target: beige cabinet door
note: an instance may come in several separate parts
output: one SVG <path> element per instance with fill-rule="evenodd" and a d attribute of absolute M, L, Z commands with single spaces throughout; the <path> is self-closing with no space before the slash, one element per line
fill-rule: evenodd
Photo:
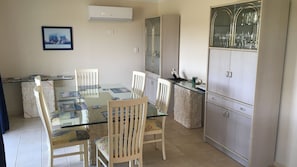
<path fill-rule="evenodd" d="M 229 86 L 228 97 L 232 98 L 245 103 L 253 105 L 254 103 L 254 99 L 255 87 L 256 79 L 257 61 L 258 57 L 256 52 L 248 51 L 231 51 L 230 54 L 230 68 L 231 76 L 229 76 Z"/>
<path fill-rule="evenodd" d="M 216 49 L 211 49 L 210 52 L 209 68 L 208 89 L 210 91 L 233 99 L 249 104 L 254 105 L 254 97 L 256 77 L 257 63 L 257 53 L 254 51 L 240 51 Z"/>
<path fill-rule="evenodd" d="M 217 143 L 242 156 L 247 160 L 249 153 L 251 122 L 251 118 L 248 117 L 235 111 L 229 110 L 215 104 L 207 102 L 206 121 L 206 126 L 205 135 Z"/>
<path fill-rule="evenodd" d="M 221 107 L 211 103 L 207 102 L 206 105 L 207 110 L 206 113 L 206 122 L 205 129 L 206 127 L 205 134 L 205 135 L 221 145 L 225 145 L 226 137 L 228 136 L 226 133 L 226 117 L 224 116 L 226 111 L 222 108 Z"/>
<path fill-rule="evenodd" d="M 248 117 L 244 115 L 236 113 L 235 119 L 236 123 L 236 143 L 235 148 L 234 150 L 239 154 L 248 160 L 249 158 L 249 151 L 251 132 L 251 118 Z"/>
<path fill-rule="evenodd" d="M 208 91 L 220 94 L 221 95 L 228 96 L 229 86 L 229 80 L 228 73 L 230 70 L 230 51 L 226 50 L 215 49 L 211 49 L 210 52 L 209 61 L 209 65 L 208 84 Z"/>

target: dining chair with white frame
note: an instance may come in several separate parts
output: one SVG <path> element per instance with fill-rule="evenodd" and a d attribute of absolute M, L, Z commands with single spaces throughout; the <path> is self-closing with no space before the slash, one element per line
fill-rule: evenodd
<path fill-rule="evenodd" d="M 108 136 L 102 137 L 96 141 L 96 163 L 97 167 L 101 166 L 101 162 L 105 166 L 113 167 L 115 164 L 120 163 L 129 162 L 129 166 L 133 165 L 136 161 L 140 167 L 144 166 L 143 165 L 143 159 L 142 155 L 143 145 L 144 129 L 146 120 L 147 110 L 147 106 L 148 102 L 147 97 L 142 97 L 140 98 L 124 100 L 112 100 L 108 102 Z"/>
<path fill-rule="evenodd" d="M 87 69 L 75 69 L 75 75 L 76 91 L 80 91 L 80 94 L 84 96 L 90 97 L 94 96 L 98 96 L 99 80 L 99 70 L 96 68 L 89 68 Z"/>
<path fill-rule="evenodd" d="M 37 86 L 33 89 L 36 100 L 37 108 L 43 125 L 45 129 L 45 131 L 49 141 L 48 147 L 49 149 L 49 166 L 52 167 L 54 158 L 58 158 L 67 156 L 78 155 L 83 155 L 84 163 L 84 167 L 88 167 L 88 143 L 89 135 L 87 131 L 86 131 L 84 127 L 72 129 L 61 129 L 53 130 L 50 116 L 41 86 Z M 58 149 L 67 147 L 71 147 L 74 146 L 83 146 L 83 150 L 75 151 L 66 153 L 56 154 L 54 152 L 55 149 Z"/>
<path fill-rule="evenodd" d="M 148 119 L 146 123 L 145 130 L 145 137 L 144 144 L 153 143 L 161 142 L 162 144 L 162 150 L 163 160 L 166 160 L 165 143 L 165 125 L 166 117 L 159 117 L 161 118 L 152 119 Z M 169 105 L 171 90 L 171 82 L 165 79 L 159 78 L 158 79 L 156 101 L 155 105 L 158 111 L 161 112 L 167 113 Z M 158 135 L 162 136 L 156 139 L 157 135 Z M 151 138 L 153 135 L 153 139 Z"/>

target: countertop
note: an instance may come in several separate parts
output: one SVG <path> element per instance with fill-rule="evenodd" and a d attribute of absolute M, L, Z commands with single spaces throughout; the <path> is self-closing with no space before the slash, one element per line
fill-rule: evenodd
<path fill-rule="evenodd" d="M 21 77 L 13 77 L 3 78 L 3 83 L 13 83 L 28 82 L 32 82 L 34 81 L 34 77 L 38 75 L 29 75 L 31 76 Z M 53 80 L 53 81 L 58 80 L 73 80 L 74 78 L 74 76 L 70 75 L 63 75 L 51 76 L 41 75 L 41 79 L 42 81 Z"/>
<path fill-rule="evenodd" d="M 205 83 L 199 84 L 200 85 L 195 85 L 195 89 L 193 86 L 192 88 L 192 82 L 188 80 L 179 78 L 178 80 L 171 78 L 167 79 L 174 84 L 185 88 L 199 93 L 204 94 L 205 92 L 206 87 Z"/>

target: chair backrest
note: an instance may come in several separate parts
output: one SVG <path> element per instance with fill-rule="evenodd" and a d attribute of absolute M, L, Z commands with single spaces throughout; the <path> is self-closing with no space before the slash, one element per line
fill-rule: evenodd
<path fill-rule="evenodd" d="M 146 74 L 142 72 L 137 71 L 133 71 L 132 82 L 132 91 L 135 93 L 140 94 L 138 95 L 143 96 L 145 87 L 145 82 Z"/>
<path fill-rule="evenodd" d="M 169 105 L 171 92 L 171 82 L 168 81 L 168 80 L 160 78 L 158 78 L 157 92 L 156 97 L 156 102 L 155 104 L 156 108 L 162 112 L 167 113 Z"/>
<path fill-rule="evenodd" d="M 135 159 L 135 157 L 139 157 L 142 153 L 144 130 L 146 120 L 147 112 L 147 104 L 148 102 L 147 97 L 142 97 L 137 99 L 121 100 L 115 100 L 109 101 L 108 106 L 108 126 L 109 148 L 109 157 L 111 162 L 116 163 L 124 162 Z"/>
<path fill-rule="evenodd" d="M 39 76 L 35 76 L 34 79 L 36 86 L 41 86 L 41 76 L 37 75 Z"/>
<path fill-rule="evenodd" d="M 52 124 L 50 120 L 51 120 L 49 114 L 48 109 L 44 96 L 41 86 L 36 86 L 33 91 L 34 91 L 35 99 L 36 99 L 37 109 L 39 113 L 41 119 L 44 127 L 46 129 L 46 133 L 50 141 L 51 144 L 52 140 L 51 142 L 52 130 Z"/>
<path fill-rule="evenodd" d="M 98 69 L 75 69 L 75 77 L 76 89 L 78 92 L 79 90 L 81 95 L 86 96 L 98 95 L 99 81 L 99 74 Z"/>

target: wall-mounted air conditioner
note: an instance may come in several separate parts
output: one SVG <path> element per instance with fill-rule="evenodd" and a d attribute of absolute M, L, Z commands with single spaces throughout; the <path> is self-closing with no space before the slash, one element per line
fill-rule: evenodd
<path fill-rule="evenodd" d="M 102 6 L 88 6 L 89 14 L 89 20 L 119 20 L 128 21 L 132 20 L 133 14 L 133 9 L 129 7 L 120 7 Z"/>

